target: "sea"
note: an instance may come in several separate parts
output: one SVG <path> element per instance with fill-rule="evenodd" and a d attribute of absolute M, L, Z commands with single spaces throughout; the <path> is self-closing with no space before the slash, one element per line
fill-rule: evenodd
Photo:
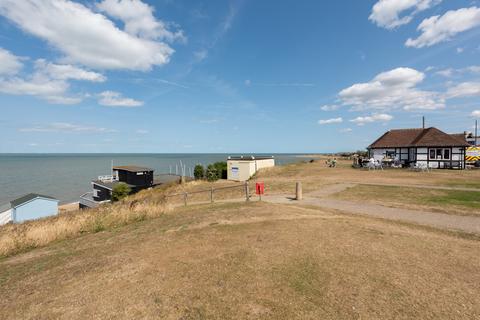
<path fill-rule="evenodd" d="M 174 174 L 181 173 L 181 166 L 185 167 L 185 175 L 190 176 L 193 172 L 193 167 L 197 164 L 207 165 L 219 161 L 226 161 L 228 156 L 236 156 L 236 154 L 116 154 L 0 154 L 0 205 L 1 205 L 28 193 L 37 193 L 58 198 L 61 204 L 78 201 L 80 195 L 91 190 L 91 181 L 101 175 L 111 175 L 111 165 L 134 165 L 143 166 L 155 169 L 155 174 L 170 173 Z M 273 154 L 277 166 L 305 160 L 300 154 Z"/>

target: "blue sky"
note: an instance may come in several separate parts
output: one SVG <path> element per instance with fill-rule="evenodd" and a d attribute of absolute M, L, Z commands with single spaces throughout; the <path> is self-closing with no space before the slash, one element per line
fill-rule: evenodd
<path fill-rule="evenodd" d="M 95 1 L 45 0 L 0 0 L 0 152 L 327 152 L 362 149 L 383 132 L 391 128 L 419 127 L 424 114 L 428 126 L 435 126 L 447 132 L 471 131 L 475 118 L 480 118 L 480 1 L 415 0 L 347 1 L 269 1 L 99 0 Z"/>

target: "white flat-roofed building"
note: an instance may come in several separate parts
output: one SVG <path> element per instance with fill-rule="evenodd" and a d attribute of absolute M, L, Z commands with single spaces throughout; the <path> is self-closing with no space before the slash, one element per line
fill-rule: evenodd
<path fill-rule="evenodd" d="M 227 179 L 234 181 L 246 181 L 250 179 L 258 170 L 275 166 L 275 161 L 273 156 L 268 157 L 262 156 L 234 156 L 227 158 Z"/>

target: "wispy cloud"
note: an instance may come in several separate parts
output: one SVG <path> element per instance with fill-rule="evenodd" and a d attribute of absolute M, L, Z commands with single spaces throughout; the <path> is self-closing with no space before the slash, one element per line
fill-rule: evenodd
<path fill-rule="evenodd" d="M 386 114 L 374 114 L 370 116 L 360 116 L 354 119 L 353 119 L 349 121 L 358 124 L 356 125 L 362 126 L 368 123 L 377 122 L 387 122 L 392 120 L 393 116 Z"/>
<path fill-rule="evenodd" d="M 318 124 L 322 125 L 329 124 L 341 123 L 343 122 L 343 118 L 341 117 L 337 117 L 339 118 L 323 119 L 318 121 Z"/>
<path fill-rule="evenodd" d="M 334 111 L 339 109 L 341 107 L 338 105 L 323 105 L 323 106 L 319 108 L 323 111 Z"/>
<path fill-rule="evenodd" d="M 143 101 L 141 101 L 123 97 L 121 93 L 112 91 L 105 91 L 99 94 L 100 99 L 98 101 L 99 104 L 104 106 L 115 107 L 138 107 L 144 105 Z"/>
<path fill-rule="evenodd" d="M 18 130 L 21 132 L 35 132 L 39 133 L 44 132 L 51 132 L 74 133 L 113 133 L 117 131 L 115 130 L 102 127 L 88 126 L 76 124 L 61 122 L 55 122 L 46 125 L 40 126 L 36 126 L 28 128 L 22 128 Z"/>
<path fill-rule="evenodd" d="M 253 82 L 249 79 L 248 79 L 246 80 L 245 81 L 245 85 L 250 86 L 272 87 L 314 87 L 317 86 L 313 83 L 290 82 L 280 83 L 261 83 Z"/>

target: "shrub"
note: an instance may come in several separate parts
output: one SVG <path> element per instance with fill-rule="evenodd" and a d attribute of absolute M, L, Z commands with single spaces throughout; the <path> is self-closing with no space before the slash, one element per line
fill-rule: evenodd
<path fill-rule="evenodd" d="M 217 162 L 212 165 L 216 168 L 217 172 L 218 179 L 227 179 L 227 163 L 225 162 Z"/>
<path fill-rule="evenodd" d="M 219 179 L 218 174 L 217 168 L 212 164 L 209 164 L 206 171 L 206 176 L 207 180 L 211 182 L 215 181 Z"/>
<path fill-rule="evenodd" d="M 124 198 L 130 194 L 131 192 L 131 188 L 125 183 L 121 182 L 114 186 L 113 190 L 112 191 L 112 201 L 118 201 Z"/>
<path fill-rule="evenodd" d="M 195 179 L 199 180 L 205 178 L 205 170 L 203 166 L 199 164 L 197 164 L 194 168 L 194 175 Z"/>

